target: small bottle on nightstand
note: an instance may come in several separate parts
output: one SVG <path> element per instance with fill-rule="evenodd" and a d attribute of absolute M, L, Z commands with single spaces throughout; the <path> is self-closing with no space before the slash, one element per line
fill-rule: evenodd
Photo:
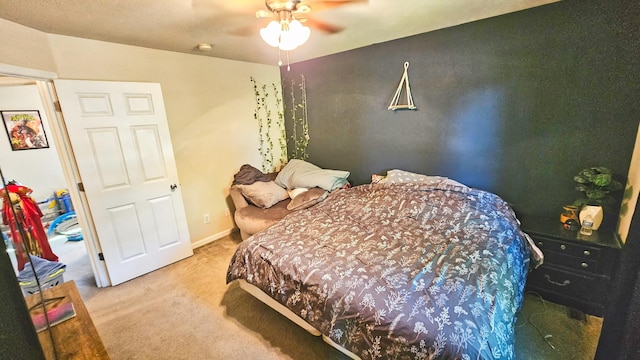
<path fill-rule="evenodd" d="M 591 217 L 592 216 L 588 216 L 584 218 L 580 232 L 580 234 L 585 235 L 587 236 L 592 235 L 593 229 L 592 231 L 593 221 Z"/>

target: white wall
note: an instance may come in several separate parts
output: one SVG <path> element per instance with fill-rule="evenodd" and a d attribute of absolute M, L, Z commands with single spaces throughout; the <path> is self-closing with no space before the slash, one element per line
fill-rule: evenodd
<path fill-rule="evenodd" d="M 280 83 L 279 67 L 213 58 L 55 35 L 48 35 L 58 78 L 69 79 L 156 82 L 161 84 L 183 195 L 189 230 L 193 242 L 205 241 L 229 230 L 234 226 L 228 206 L 228 189 L 236 172 L 242 164 L 248 163 L 260 168 L 262 162 L 258 152 L 258 125 L 253 115 L 256 104 L 251 75 L 262 83 Z M 211 224 L 205 224 L 202 217 L 206 213 L 210 214 Z M 274 139 L 280 134 L 274 129 Z"/>
<path fill-rule="evenodd" d="M 260 168 L 262 162 L 258 152 L 258 125 L 253 116 L 255 98 L 250 77 L 254 77 L 261 83 L 280 83 L 279 67 L 275 66 L 256 64 L 206 57 L 48 34 L 0 19 L 0 29 L 3 39 L 0 43 L 0 63 L 53 72 L 60 78 L 71 79 L 152 82 L 161 84 L 179 174 L 192 242 L 202 243 L 228 232 L 234 225 L 229 209 L 228 190 L 234 174 L 242 164 L 248 163 Z M 211 223 L 203 224 L 204 213 L 210 213 Z M 274 139 L 279 135 L 274 128 Z"/>
<path fill-rule="evenodd" d="M 0 87 L 0 110 L 39 110 L 50 148 L 15 151 L 12 150 L 6 130 L 0 130 L 0 166 L 6 181 L 15 180 L 33 190 L 32 196 L 39 202 L 52 196 L 55 191 L 68 188 L 66 183 L 55 145 L 52 140 L 49 124 L 37 87 L 33 85 L 22 86 Z"/>
<path fill-rule="evenodd" d="M 49 41 L 47 34 L 0 18 L 0 33 L 2 37 L 2 41 L 0 41 L 0 63 L 53 72 L 55 71 L 55 64 L 50 50 Z"/>
<path fill-rule="evenodd" d="M 640 128 L 639 128 L 632 157 L 627 182 L 625 189 L 625 198 L 622 204 L 622 209 L 619 223 L 618 232 L 622 241 L 626 242 L 632 217 L 633 217 L 634 212 L 640 192 Z"/>

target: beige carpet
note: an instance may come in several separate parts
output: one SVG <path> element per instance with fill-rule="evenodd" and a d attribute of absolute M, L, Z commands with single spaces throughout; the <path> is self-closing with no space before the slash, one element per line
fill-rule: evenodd
<path fill-rule="evenodd" d="M 76 281 L 94 322 L 112 359 L 321 359 L 348 359 L 343 354 L 326 344 L 319 338 L 309 334 L 241 289 L 235 284 L 225 285 L 225 275 L 229 259 L 240 239 L 236 233 L 195 250 L 195 256 L 115 287 L 96 289 L 91 274 L 86 271 L 88 260 L 69 260 L 66 279 Z M 564 307 L 545 302 L 533 294 L 528 294 L 518 323 L 516 344 L 518 359 L 593 359 L 602 319 L 589 317 L 587 323 L 569 318 Z M 65 258 L 64 249 L 58 249 L 59 256 Z M 547 343 L 541 334 L 552 335 Z M 67 243 L 67 245 L 76 247 L 80 245 Z"/>

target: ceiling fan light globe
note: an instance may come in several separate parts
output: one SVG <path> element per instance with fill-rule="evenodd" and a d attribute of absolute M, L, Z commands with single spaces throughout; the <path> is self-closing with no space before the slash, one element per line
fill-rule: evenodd
<path fill-rule="evenodd" d="M 299 45 L 301 45 L 303 44 L 309 39 L 310 35 L 310 28 L 305 26 L 300 25 L 300 29 L 301 30 L 297 31 L 297 36 Z"/>
<path fill-rule="evenodd" d="M 279 47 L 280 39 L 281 27 L 278 21 L 272 21 L 264 28 L 260 29 L 260 34 L 263 40 L 268 44 L 273 47 Z"/>
<path fill-rule="evenodd" d="M 280 36 L 279 48 L 285 51 L 289 51 L 294 49 L 298 47 L 299 43 L 295 33 L 291 31 L 283 31 Z"/>
<path fill-rule="evenodd" d="M 299 20 L 295 19 L 293 19 L 293 20 L 289 22 L 289 27 L 291 31 L 300 31 L 300 30 L 303 26 Z"/>
<path fill-rule="evenodd" d="M 297 20 L 292 20 L 289 25 L 289 36 L 293 38 L 291 41 L 295 42 L 299 46 L 305 43 L 309 38 L 310 34 L 310 30 L 308 27 L 304 26 Z"/>

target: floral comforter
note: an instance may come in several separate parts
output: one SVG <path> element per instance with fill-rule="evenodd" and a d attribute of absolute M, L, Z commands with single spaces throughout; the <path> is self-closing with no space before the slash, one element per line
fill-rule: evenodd
<path fill-rule="evenodd" d="M 508 204 L 494 194 L 462 186 L 443 183 L 434 185 L 414 184 L 368 184 L 334 192 L 322 202 L 308 209 L 294 212 L 275 225 L 241 243 L 231 261 L 227 273 L 227 282 L 241 278 L 258 287 L 338 344 L 365 359 L 513 359 L 516 315 L 521 306 L 529 260 L 529 247 L 515 216 Z"/>

